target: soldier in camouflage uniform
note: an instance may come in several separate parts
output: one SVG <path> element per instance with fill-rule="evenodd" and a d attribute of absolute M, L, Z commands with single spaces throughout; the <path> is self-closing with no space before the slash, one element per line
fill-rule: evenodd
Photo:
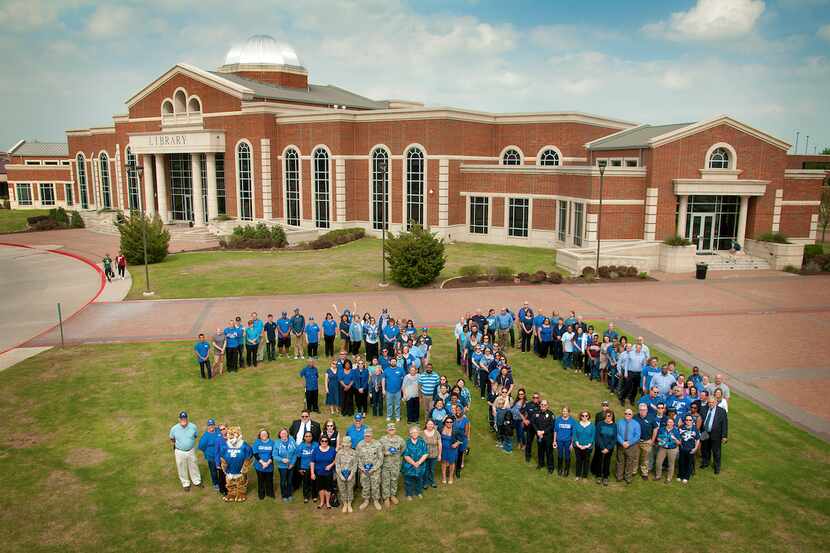
<path fill-rule="evenodd" d="M 371 499 L 376 510 L 381 510 L 380 496 L 381 470 L 384 458 L 383 445 L 378 441 L 374 440 L 372 428 L 367 427 L 365 431 L 364 440 L 359 443 L 356 450 L 358 468 L 360 471 L 360 478 L 363 491 L 364 502 L 360 505 L 359 509 L 363 510 L 367 508 Z"/>
<path fill-rule="evenodd" d="M 342 436 L 340 444 L 340 448 L 337 452 L 335 463 L 335 475 L 339 491 L 340 499 L 343 505 L 342 510 L 345 513 L 353 513 L 352 504 L 354 493 L 354 489 L 357 473 L 357 455 L 355 451 L 351 446 L 351 438 L 348 436 Z"/>
<path fill-rule="evenodd" d="M 405 446 L 404 440 L 396 434 L 396 427 L 392 422 L 387 425 L 387 434 L 378 441 L 382 444 L 384 459 L 381 474 L 381 494 L 387 507 L 390 507 L 390 502 L 394 504 L 398 504 L 397 494 L 399 477 L 401 468 L 401 463 L 402 453 Z"/>

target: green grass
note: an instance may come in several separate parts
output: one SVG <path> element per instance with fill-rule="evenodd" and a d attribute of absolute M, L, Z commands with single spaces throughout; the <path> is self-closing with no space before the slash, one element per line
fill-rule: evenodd
<path fill-rule="evenodd" d="M 352 292 L 377 290 L 381 277 L 381 241 L 376 239 L 367 238 L 338 247 L 324 250 L 268 252 L 229 252 L 219 251 L 173 254 L 161 263 L 150 266 L 150 280 L 156 298 L 180 298 Z M 500 265 L 511 267 L 515 272 L 543 270 L 550 271 L 555 270 L 555 249 L 461 243 L 453 243 L 446 246 L 447 262 L 445 268 L 434 284 L 438 285 L 444 279 L 457 275 L 460 266 L 476 264 L 485 267 Z M 133 283 L 128 299 L 141 299 L 144 288 L 144 273 L 142 267 L 131 267 Z M 301 275 L 301 278 L 292 278 L 288 275 Z"/>
<path fill-rule="evenodd" d="M 189 342 L 148 344 L 84 346 L 46 352 L 2 373 L 0 413 L 4 431 L 0 443 L 0 469 L 6 488 L 0 499 L 0 541 L 14 550 L 27 551 L 241 551 L 277 548 L 282 551 L 427 551 L 431 550 L 524 551 L 564 550 L 589 553 L 638 550 L 651 551 L 826 551 L 830 506 L 830 446 L 736 395 L 730 403 L 730 440 L 724 449 L 724 472 L 699 471 L 688 485 L 636 481 L 631 487 L 613 483 L 607 488 L 549 476 L 525 464 L 520 454 L 507 455 L 497 449 L 486 427 L 483 403 L 474 399 L 472 449 L 462 481 L 427 492 L 424 500 L 403 503 L 390 512 L 321 512 L 306 504 L 251 500 L 244 504 L 223 504 L 211 489 L 181 493 L 167 436 L 179 410 L 187 409 L 201 429 L 209 416 L 240 426 L 250 441 L 260 427 L 275 431 L 293 420 L 303 404 L 298 362 L 281 361 L 209 381 L 200 381 Z M 528 354 L 511 354 L 517 384 L 547 396 L 557 411 L 563 405 L 594 412 L 608 395 L 601 386 Z M 450 331 L 435 330 L 434 363 L 441 373 L 457 377 Z M 372 419 L 368 423 L 378 430 L 383 421 Z M 347 420 L 336 419 L 342 430 Z M 200 458 L 203 477 L 208 473 Z"/>
<path fill-rule="evenodd" d="M 27 229 L 27 218 L 37 216 L 48 215 L 48 210 L 34 209 L 8 210 L 4 209 L 0 209 L 0 234 L 20 232 Z"/>

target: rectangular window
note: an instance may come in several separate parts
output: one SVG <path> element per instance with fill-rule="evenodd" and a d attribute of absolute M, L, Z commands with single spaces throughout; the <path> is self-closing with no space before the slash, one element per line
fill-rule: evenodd
<path fill-rule="evenodd" d="M 51 183 L 40 183 L 39 188 L 40 198 L 40 202 L 42 206 L 55 206 L 55 198 L 54 185 Z"/>
<path fill-rule="evenodd" d="M 71 206 L 74 204 L 73 199 L 73 191 L 72 184 L 64 184 L 64 189 L 65 201 L 67 206 Z"/>
<path fill-rule="evenodd" d="M 44 160 L 43 165 L 50 166 L 57 166 L 59 165 L 59 161 L 57 160 Z"/>
<path fill-rule="evenodd" d="M 487 234 L 489 229 L 489 197 L 480 197 L 472 196 L 470 199 L 469 232 L 473 234 Z"/>
<path fill-rule="evenodd" d="M 560 200 L 558 202 L 558 241 L 565 242 L 567 236 L 568 222 L 568 202 Z"/>
<path fill-rule="evenodd" d="M 201 198 L 203 209 L 204 222 L 208 223 L 208 210 L 207 191 L 208 187 L 207 180 L 207 163 L 206 165 L 207 154 L 202 153 L 200 156 L 200 165 L 201 191 Z"/>
<path fill-rule="evenodd" d="M 189 153 L 176 153 L 172 154 L 168 154 L 167 164 L 171 203 L 170 209 L 172 217 L 174 221 L 193 221 L 193 216 L 192 201 L 191 160 Z"/>
<path fill-rule="evenodd" d="M 582 246 L 584 227 L 584 203 L 574 203 L 573 239 L 574 246 Z"/>
<path fill-rule="evenodd" d="M 61 165 L 68 166 L 70 165 L 70 161 L 68 160 L 62 160 L 61 163 Z"/>
<path fill-rule="evenodd" d="M 616 167 L 621 167 L 622 165 L 622 160 L 620 159 L 611 159 L 609 163 L 609 166 Z"/>
<path fill-rule="evenodd" d="M 217 210 L 219 214 L 226 214 L 226 199 L 225 190 L 224 167 L 224 153 L 218 153 L 215 155 L 216 169 L 217 197 Z"/>
<path fill-rule="evenodd" d="M 508 205 L 509 216 L 508 227 L 508 235 L 516 237 L 527 237 L 529 228 L 529 204 L 530 200 L 526 198 L 510 198 Z"/>
<path fill-rule="evenodd" d="M 19 206 L 32 206 L 33 204 L 32 199 L 31 184 L 16 184 L 16 189 L 17 202 Z"/>
<path fill-rule="evenodd" d="M 42 164 L 40 160 L 25 160 L 25 165 L 32 166 L 38 166 Z"/>
<path fill-rule="evenodd" d="M 638 160 L 636 159 L 626 159 L 625 162 L 625 166 L 628 167 L 634 167 L 634 168 L 638 167 Z"/>

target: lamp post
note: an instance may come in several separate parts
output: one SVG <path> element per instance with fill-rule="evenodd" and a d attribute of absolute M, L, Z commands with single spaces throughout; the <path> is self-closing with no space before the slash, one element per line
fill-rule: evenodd
<path fill-rule="evenodd" d="M 598 274 L 600 263 L 601 230 L 601 218 L 603 202 L 604 174 L 608 160 L 598 160 L 598 164 L 600 175 L 599 205 L 599 209 L 597 219 L 597 243 L 596 264 L 595 268 Z"/>
<path fill-rule="evenodd" d="M 142 221 L 143 256 L 144 260 L 145 276 L 145 290 L 143 293 L 144 296 L 151 296 L 155 293 L 150 289 L 149 268 L 147 247 L 147 233 L 146 198 L 140 203 L 141 207 Z M 129 165 L 129 170 L 135 172 L 137 180 L 137 186 L 141 187 L 142 183 L 143 167 L 142 165 L 137 165 L 134 158 L 132 159 Z"/>
<path fill-rule="evenodd" d="M 386 181 L 387 177 L 387 166 L 388 160 L 386 158 L 378 160 L 378 165 L 382 175 L 381 183 L 382 181 L 382 229 L 382 279 L 380 286 L 384 287 L 388 285 L 386 278 L 385 245 L 387 222 L 387 185 Z"/>

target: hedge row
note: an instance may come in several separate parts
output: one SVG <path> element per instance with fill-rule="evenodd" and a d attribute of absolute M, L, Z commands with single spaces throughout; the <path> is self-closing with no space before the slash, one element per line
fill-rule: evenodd
<path fill-rule="evenodd" d="M 330 248 L 334 246 L 344 244 L 361 239 L 365 236 L 365 230 L 361 228 L 349 228 L 345 229 L 339 229 L 330 231 L 309 242 L 309 246 L 314 250 Z"/>

